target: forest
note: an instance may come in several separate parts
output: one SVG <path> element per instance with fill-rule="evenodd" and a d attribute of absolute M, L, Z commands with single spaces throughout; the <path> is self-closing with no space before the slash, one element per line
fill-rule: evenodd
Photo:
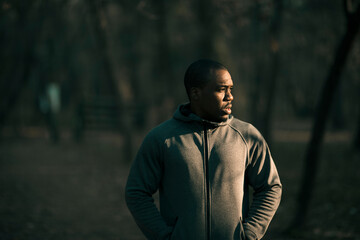
<path fill-rule="evenodd" d="M 358 169 L 360 162 L 360 0 L 259 0 L 251 1 L 229 0 L 86 0 L 0 0 L 0 166 L 0 239 L 144 239 L 124 203 L 124 186 L 130 165 L 142 140 L 148 131 L 172 116 L 178 105 L 188 101 L 183 81 L 185 71 L 190 64 L 199 59 L 214 59 L 228 68 L 234 82 L 233 116 L 252 124 L 259 129 L 269 144 L 284 187 L 282 203 L 264 239 L 360 239 L 360 198 Z"/>

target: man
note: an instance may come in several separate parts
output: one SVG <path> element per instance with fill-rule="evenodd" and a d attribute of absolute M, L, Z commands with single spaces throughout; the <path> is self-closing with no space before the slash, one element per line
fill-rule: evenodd
<path fill-rule="evenodd" d="M 261 239 L 265 232 L 279 204 L 281 195 L 281 185 L 277 171 L 266 142 L 258 131 L 252 125 L 236 119 L 231 115 L 233 82 L 229 72 L 222 64 L 209 60 L 199 60 L 190 65 L 186 72 L 184 80 L 190 103 L 179 106 L 172 119 L 165 122 L 151 131 L 144 140 L 130 171 L 126 188 L 126 202 L 137 224 L 148 239 L 220 240 L 241 239 Z M 156 207 L 152 195 L 159 189 L 160 203 L 160 212 Z M 254 189 L 253 199 L 251 205 L 249 199 L 249 186 Z"/>

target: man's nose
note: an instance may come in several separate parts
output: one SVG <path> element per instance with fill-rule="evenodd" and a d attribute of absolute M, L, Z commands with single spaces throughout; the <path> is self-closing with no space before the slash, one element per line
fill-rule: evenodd
<path fill-rule="evenodd" d="M 232 94 L 230 90 L 229 89 L 226 93 L 224 100 L 227 101 L 233 101 L 233 99 L 234 99 Z"/>

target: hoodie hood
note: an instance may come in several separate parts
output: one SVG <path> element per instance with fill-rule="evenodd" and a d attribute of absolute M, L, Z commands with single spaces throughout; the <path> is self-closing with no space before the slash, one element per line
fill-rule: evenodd
<path fill-rule="evenodd" d="M 173 118 L 174 116 L 174 119 L 185 122 L 191 122 L 193 121 L 201 123 L 206 123 L 211 125 L 215 127 L 227 125 L 233 120 L 233 116 L 231 114 L 226 121 L 220 122 L 215 122 L 206 120 L 198 116 L 192 112 L 191 113 L 190 107 L 190 103 L 180 104 L 179 106 L 175 112 Z"/>

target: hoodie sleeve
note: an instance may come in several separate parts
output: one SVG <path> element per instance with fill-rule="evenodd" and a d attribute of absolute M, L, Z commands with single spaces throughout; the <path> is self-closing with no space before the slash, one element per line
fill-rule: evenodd
<path fill-rule="evenodd" d="M 162 172 L 162 153 L 161 149 L 162 147 L 158 140 L 150 133 L 144 140 L 136 157 L 131 167 L 126 186 L 125 195 L 126 202 L 129 209 L 137 224 L 147 239 L 167 239 L 170 235 L 172 231 L 172 227 L 168 226 L 162 217 L 154 202 L 152 195 L 158 190 Z"/>
<path fill-rule="evenodd" d="M 254 189 L 253 200 L 247 215 L 244 220 L 244 229 L 247 239 L 252 240 L 261 239 L 265 233 L 280 203 L 282 188 L 276 167 L 267 144 L 259 132 L 253 127 L 248 140 L 249 156 L 246 172 L 246 182 Z"/>

